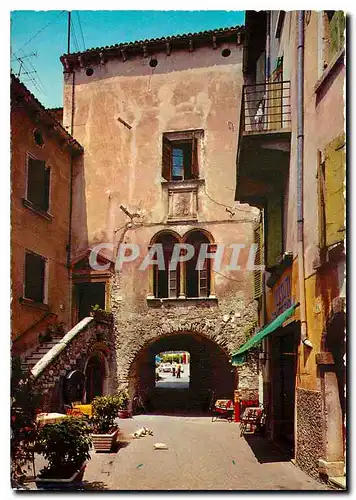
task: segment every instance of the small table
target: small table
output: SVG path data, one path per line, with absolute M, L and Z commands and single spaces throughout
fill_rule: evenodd
M 80 410 L 84 415 L 86 415 L 91 418 L 92 416 L 92 405 L 90 404 L 76 404 L 78 405 L 73 405 L 73 408 L 76 409 Z

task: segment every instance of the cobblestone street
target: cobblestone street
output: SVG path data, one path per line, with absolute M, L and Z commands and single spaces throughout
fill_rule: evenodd
M 329 489 L 307 475 L 283 457 L 277 449 L 260 437 L 256 436 L 239 437 L 239 425 L 222 420 L 213 422 L 210 417 L 191 417 L 152 415 L 140 415 L 128 420 L 119 420 L 122 433 L 121 439 L 127 443 L 115 453 L 91 453 L 92 458 L 88 464 L 84 477 L 85 489 L 122 490 L 311 490 L 324 490 Z M 155 435 L 132 439 L 130 434 L 141 426 L 145 426 L 153 430 Z M 169 450 L 154 450 L 153 444 L 159 442 L 167 444 Z M 38 457 L 36 467 L 42 467 L 42 459 Z M 31 489 L 36 487 L 31 483 Z

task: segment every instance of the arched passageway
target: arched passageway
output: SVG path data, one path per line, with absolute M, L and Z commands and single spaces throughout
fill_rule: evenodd
M 129 389 L 132 396 L 139 395 L 148 411 L 157 412 L 208 411 L 211 398 L 233 398 L 233 392 L 237 385 L 235 368 L 231 364 L 228 356 L 219 345 L 203 336 L 195 333 L 188 332 L 159 337 L 148 344 L 137 354 L 130 368 Z M 166 351 L 185 351 L 190 353 L 190 379 L 189 388 L 179 389 L 163 389 L 155 386 L 155 356 L 159 353 Z

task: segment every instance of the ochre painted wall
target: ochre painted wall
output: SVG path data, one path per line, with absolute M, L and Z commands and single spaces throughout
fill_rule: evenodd
M 69 323 L 70 303 L 66 245 L 68 244 L 69 226 L 70 168 L 70 152 L 61 150 L 56 136 L 48 136 L 41 122 L 37 123 L 31 119 L 26 107 L 13 107 L 11 115 L 11 226 L 11 275 L 12 319 L 11 328 L 13 340 L 17 338 L 49 312 L 57 314 L 59 322 Z M 23 200 L 26 196 L 27 170 L 27 156 L 30 152 L 37 159 L 44 160 L 51 169 L 50 180 L 50 198 L 49 213 L 53 216 L 53 220 L 49 220 L 23 206 Z M 20 303 L 19 299 L 24 295 L 25 250 L 30 250 L 48 259 L 48 311 Z M 33 131 L 37 128 L 41 129 L 44 139 L 43 147 L 37 146 L 33 138 Z

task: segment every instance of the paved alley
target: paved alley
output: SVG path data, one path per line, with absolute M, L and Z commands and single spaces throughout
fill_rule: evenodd
M 326 486 L 311 478 L 288 461 L 275 449 L 263 439 L 257 436 L 240 437 L 238 425 L 223 420 L 212 422 L 210 417 L 191 417 L 152 415 L 140 415 L 128 420 L 119 420 L 122 435 L 121 439 L 126 442 L 116 453 L 92 453 L 92 459 L 88 464 L 84 475 L 85 489 L 122 490 L 310 490 L 327 490 Z M 129 435 L 140 426 L 145 426 L 153 430 L 154 435 L 133 439 Z M 167 444 L 169 450 L 153 450 L 153 444 L 159 442 Z M 39 456 L 37 466 L 42 467 Z

